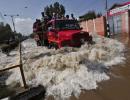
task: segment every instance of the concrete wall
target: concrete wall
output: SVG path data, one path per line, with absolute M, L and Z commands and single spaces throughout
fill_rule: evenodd
M 105 17 L 102 16 L 102 17 L 91 20 L 85 21 L 80 22 L 80 25 L 83 29 L 83 31 L 91 32 L 95 32 L 99 34 L 100 35 L 105 36 L 106 31 L 106 27 L 104 26 L 106 26 L 105 21 Z

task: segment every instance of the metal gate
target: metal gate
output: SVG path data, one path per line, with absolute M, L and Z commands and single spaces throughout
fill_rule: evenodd
M 121 15 L 119 15 L 115 16 L 109 17 L 109 21 L 110 29 L 110 33 L 115 34 L 121 33 L 122 31 L 122 20 Z

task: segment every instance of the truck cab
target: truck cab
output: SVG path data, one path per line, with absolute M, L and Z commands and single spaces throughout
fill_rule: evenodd
M 90 37 L 88 32 L 80 31 L 83 29 L 81 28 L 80 27 L 78 21 L 73 19 L 54 19 L 52 20 L 47 23 L 48 28 L 47 37 L 48 35 L 48 40 L 50 47 L 54 47 L 59 48 L 66 46 L 76 47 L 80 47 L 84 42 L 90 42 L 92 41 L 92 37 L 91 35 Z

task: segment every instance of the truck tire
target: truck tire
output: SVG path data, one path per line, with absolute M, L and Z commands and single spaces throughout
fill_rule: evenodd
M 49 44 L 48 48 L 51 49 L 58 49 L 59 48 L 57 43 L 52 42 L 50 43 Z
M 35 42 L 37 43 L 37 46 L 41 46 L 41 45 L 40 41 Z
M 54 46 L 55 49 L 57 50 L 59 48 L 57 43 L 55 43 Z

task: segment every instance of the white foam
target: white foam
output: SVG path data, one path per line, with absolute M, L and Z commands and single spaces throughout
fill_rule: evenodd
M 2 53 L 1 51 L 0 53 L 0 69 L 11 66 L 11 65 L 15 65 L 18 64 L 19 59 L 18 55 L 18 51 L 12 51 L 11 53 L 10 51 L 10 56 L 6 56 L 8 55 Z
M 95 45 L 89 46 L 86 44 L 84 45 L 80 48 L 62 48 L 58 50 L 52 49 L 48 49 L 44 47 L 37 47 L 34 40 L 29 39 L 29 40 L 24 41 L 22 45 L 24 49 L 22 49 L 23 53 L 24 70 L 27 82 L 30 86 L 36 86 L 40 84 L 46 87 L 47 91 L 47 97 L 48 95 L 52 95 L 57 99 L 68 99 L 72 94 L 72 93 L 77 97 L 79 96 L 83 88 L 85 90 L 95 89 L 98 87 L 97 82 L 100 82 L 104 80 L 108 80 L 109 76 L 105 73 L 104 69 L 116 64 L 121 63 L 125 60 L 123 53 L 124 47 L 124 45 L 115 40 L 110 39 L 94 35 L 94 39 L 96 43 Z M 8 84 L 21 83 L 21 78 L 20 73 L 18 69 L 16 69 L 11 72 L 13 72 L 6 82 Z M 11 59 L 13 58 L 8 58 Z

